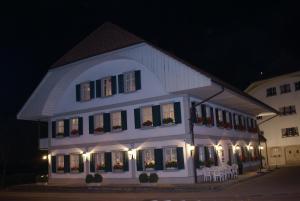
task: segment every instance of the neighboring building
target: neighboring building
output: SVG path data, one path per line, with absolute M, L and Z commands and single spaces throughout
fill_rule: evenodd
M 192 153 L 196 154 L 195 161 L 198 168 L 204 165 L 211 166 L 235 162 L 234 149 L 238 157 L 244 164 L 244 169 L 256 168 L 259 164 L 258 157 L 258 137 L 255 116 L 263 112 L 276 112 L 275 110 L 250 96 L 219 80 L 205 72 L 173 56 L 126 31 L 110 23 L 105 23 L 60 59 L 49 71 L 18 114 L 18 119 L 49 122 L 49 136 L 46 143 L 49 153 L 49 172 L 50 182 L 83 182 L 86 174 L 99 172 L 103 175 L 105 183 L 136 183 L 140 173 L 145 171 L 156 172 L 159 176 L 159 182 L 178 183 L 190 183 L 194 182 Z M 199 102 L 218 93 L 220 94 L 196 107 L 197 118 L 194 130 L 196 148 L 192 144 L 189 121 L 191 104 Z
M 264 136 L 267 140 L 267 145 L 268 161 L 270 166 L 276 166 L 300 164 L 300 139 L 299 135 L 300 121 L 300 71 L 283 75 L 255 82 L 254 82 L 244 91 L 281 112 L 281 116 L 268 115 L 258 116 L 258 123 L 262 122 L 262 123 L 259 127 Z M 268 118 L 273 118 L 265 122 Z M 266 156 L 266 151 L 264 151 L 264 155 Z

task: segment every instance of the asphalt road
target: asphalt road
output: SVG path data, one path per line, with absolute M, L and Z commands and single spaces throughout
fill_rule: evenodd
M 176 193 L 172 192 L 168 193 L 151 192 L 147 193 L 81 193 L 72 193 L 62 192 L 58 193 L 26 192 L 0 192 L 0 201 L 76 201 L 300 201 L 300 167 L 289 167 L 287 168 L 282 168 L 266 175 L 248 180 L 241 183 L 229 186 L 217 192 L 208 192 Z

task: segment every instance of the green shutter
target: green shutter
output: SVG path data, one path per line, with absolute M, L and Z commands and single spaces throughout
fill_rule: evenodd
M 127 115 L 126 111 L 121 111 L 121 125 L 122 123 L 121 127 L 122 125 L 122 130 L 127 130 Z
M 79 157 L 79 172 L 84 172 L 84 167 L 83 154 L 80 154 Z
M 105 171 L 108 172 L 112 172 L 112 160 L 111 162 L 112 158 L 111 152 L 105 152 Z
M 215 109 L 216 119 L 216 123 L 218 127 L 219 125 L 219 117 L 218 110 L 220 109 Z
M 104 124 L 104 132 L 110 132 L 111 129 L 110 124 L 110 114 L 109 113 L 105 113 L 103 114 Z
M 51 156 L 51 163 L 52 169 L 52 173 L 56 173 L 56 156 Z
M 206 117 L 207 116 L 206 113 L 206 105 L 202 104 L 201 105 L 200 104 L 201 108 L 202 117 Z
M 219 159 L 218 154 L 215 148 L 213 149 L 214 151 L 214 158 L 215 166 L 218 166 L 218 161 L 219 163 L 218 159 L 218 157 Z
M 90 81 L 89 86 L 90 84 L 90 99 L 91 99 L 95 98 L 95 86 L 93 85 L 95 85 L 94 81 Z
M 229 119 L 230 125 L 232 128 L 232 114 L 233 113 L 229 112 Z
M 174 104 L 174 108 L 175 120 L 176 125 L 177 124 L 181 123 L 181 111 L 180 102 L 175 102 Z
M 190 116 L 192 122 L 195 123 L 196 121 L 196 116 L 197 118 L 196 111 L 195 104 L 194 100 L 191 104 L 190 114 L 191 118 Z
M 160 126 L 161 124 L 161 118 L 160 109 L 160 105 L 155 105 L 157 106 L 152 106 L 152 112 L 153 120 L 153 124 L 154 128 L 156 126 Z
M 69 119 L 65 119 L 64 122 L 64 136 L 66 137 L 70 135 L 70 130 Z
M 79 131 L 79 135 L 83 135 L 83 118 L 82 117 L 78 117 L 78 125 Z
M 117 89 L 116 80 L 116 76 L 112 76 L 111 79 L 112 91 L 112 95 L 116 94 Z
M 196 168 L 199 168 L 199 160 L 200 162 L 199 157 L 199 146 L 195 146 L 194 153 L 194 164 Z
M 214 126 L 214 114 L 213 109 L 214 108 L 210 107 L 211 119 L 212 124 L 210 125 Z
M 55 138 L 56 136 L 56 123 L 54 120 L 52 123 L 52 138 Z
M 98 97 L 96 98 L 101 97 L 101 80 L 99 79 L 100 80 L 96 80 L 96 97 Z
M 79 102 L 81 101 L 80 86 L 80 84 L 77 84 L 76 87 L 76 101 Z
M 129 170 L 128 153 L 127 151 L 123 151 L 123 169 L 124 171 L 128 171 Z
M 163 150 L 161 149 L 156 149 L 154 150 L 155 160 L 155 170 L 163 170 Z
M 95 172 L 95 153 L 92 153 L 90 156 L 90 172 Z
M 141 88 L 141 71 L 139 70 L 137 71 L 135 71 L 135 82 L 136 90 L 140 90 Z
M 227 122 L 226 113 L 226 111 L 224 109 L 222 112 L 223 120 L 223 122 Z
M 209 157 L 209 151 L 207 146 L 204 146 L 204 150 L 205 162 L 207 163 L 210 158 Z
M 94 116 L 92 115 L 90 116 L 89 117 L 89 134 L 93 134 L 94 132 Z
M 177 161 L 178 169 L 184 169 L 184 160 L 183 147 L 178 147 L 176 148 L 177 154 Z
M 143 150 L 138 150 L 137 153 L 137 157 L 136 161 L 137 165 L 137 171 L 143 171 L 143 155 L 142 157 L 143 153 Z
M 124 76 L 125 75 L 121 74 L 119 75 L 118 76 L 118 83 L 119 93 L 124 93 Z
M 69 173 L 70 171 L 70 156 L 68 155 L 64 155 L 64 171 L 65 173 Z
M 135 110 L 134 108 L 134 115 L 135 123 L 135 127 L 136 129 L 141 128 L 141 124 L 140 113 L 140 108 L 136 108 Z

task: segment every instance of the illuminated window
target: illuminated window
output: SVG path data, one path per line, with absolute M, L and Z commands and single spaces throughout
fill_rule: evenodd
M 104 78 L 100 81 L 102 81 L 102 96 L 111 96 L 112 94 L 112 81 L 111 77 L 106 77 L 108 78 Z
M 95 170 L 98 171 L 104 171 L 105 169 L 105 156 L 104 152 L 99 152 L 101 153 L 96 153 L 95 156 Z
M 118 131 L 116 130 L 121 130 L 122 127 L 121 124 L 122 126 L 121 121 L 121 112 L 112 112 L 111 115 L 111 124 L 112 130 Z
M 289 128 L 283 128 L 282 131 L 282 138 L 288 137 L 292 137 L 299 136 L 298 127 L 293 127 Z
M 71 119 L 70 120 L 70 130 L 71 130 L 70 134 L 74 136 L 74 135 L 78 135 L 79 133 L 79 122 L 78 118 L 73 118 Z
M 56 164 L 57 172 L 62 173 L 60 172 L 64 172 L 64 156 L 62 155 L 57 155 L 56 158 Z
M 162 110 L 162 123 L 165 124 L 172 124 L 176 121 L 173 120 L 175 120 L 174 115 L 174 104 L 170 103 L 168 104 L 164 104 L 161 106 Z
M 80 95 L 81 93 L 81 99 L 79 100 L 86 101 L 87 101 L 91 99 L 90 94 L 90 83 L 88 82 L 86 83 L 84 83 L 80 84 L 80 89 L 81 91 Z
M 136 90 L 135 79 L 135 72 L 133 71 L 131 72 L 125 73 L 124 76 L 124 91 L 127 92 L 131 92 Z
M 148 150 L 143 150 L 143 154 L 144 168 L 146 170 L 154 170 L 155 166 L 154 150 L 155 149 L 146 149 Z
M 94 129 L 95 133 L 100 133 L 104 132 L 104 127 L 103 114 L 98 114 L 94 115 Z
M 59 137 L 63 137 L 64 135 L 64 121 L 62 120 L 58 121 L 56 123 L 56 136 Z
M 144 107 L 140 109 L 142 110 L 141 111 L 142 115 L 141 114 L 142 122 L 142 126 L 145 127 L 151 126 L 153 125 L 152 108 L 153 107 Z
M 165 158 L 164 156 L 165 168 L 168 169 L 176 169 L 178 168 L 177 159 L 177 152 L 176 147 L 171 147 L 173 148 L 165 148 L 164 150 L 164 154 Z
M 114 151 L 116 152 L 112 152 L 112 162 L 113 170 L 116 171 L 123 171 L 124 163 L 123 152 L 121 151 Z
M 78 154 L 71 154 L 70 157 L 70 171 L 73 172 L 79 172 L 79 159 L 80 155 Z

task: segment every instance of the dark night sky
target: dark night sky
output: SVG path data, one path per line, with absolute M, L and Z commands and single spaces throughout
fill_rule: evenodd
M 2 94 L 1 103 L 1 118 L 2 122 L 1 129 L 13 126 L 17 129 L 12 133 L 22 139 L 30 135 L 32 140 L 36 135 L 32 124 L 14 121 L 15 116 L 47 71 L 50 65 L 92 31 L 106 21 L 110 21 L 163 48 L 211 73 L 233 85 L 243 90 L 249 84 L 255 80 L 280 74 L 300 70 L 300 38 L 300 31 L 299 27 L 300 13 L 296 4 L 290 4 L 285 1 L 275 3 L 275 1 L 262 1 L 240 4 L 221 1 L 206 1 L 197 4 L 183 1 L 179 4 L 174 1 L 163 3 L 152 1 L 145 3 L 141 1 L 129 4 L 128 1 L 90 1 L 86 0 L 60 1 L 51 0 L 37 1 L 12 1 L 8 4 L 2 4 L 0 10 L 1 35 L 0 40 L 0 50 L 2 77 L 0 81 Z M 27 134 L 30 130 L 34 134 Z M 260 71 L 264 73 L 261 77 Z

